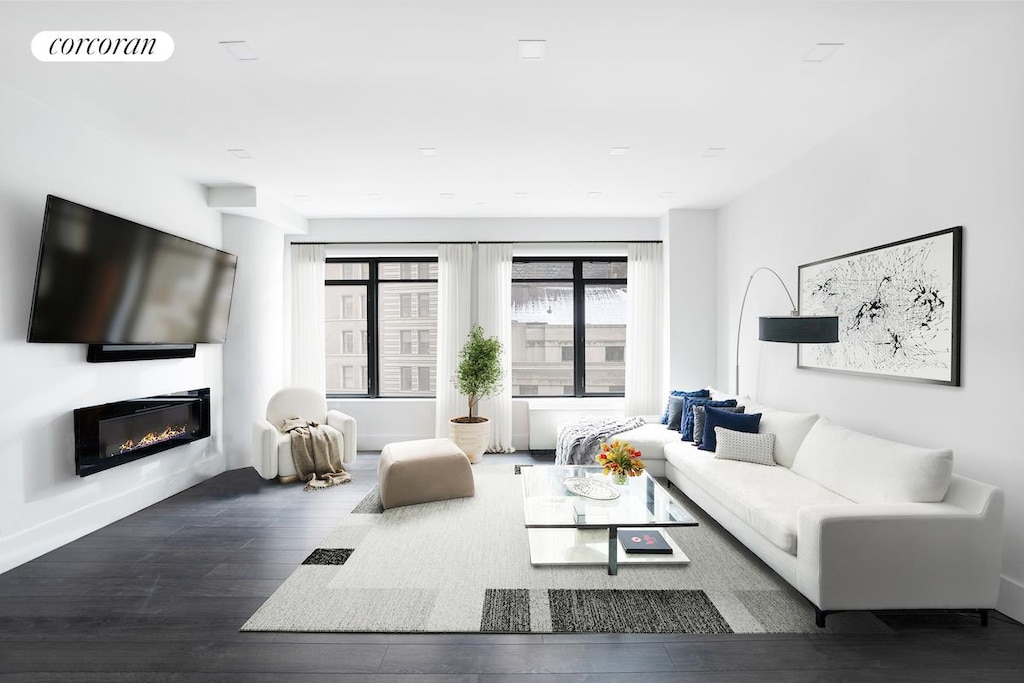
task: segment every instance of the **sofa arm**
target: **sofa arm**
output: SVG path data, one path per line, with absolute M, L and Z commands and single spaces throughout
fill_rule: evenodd
M 280 437 L 280 431 L 267 420 L 260 419 L 255 422 L 253 430 L 253 466 L 263 479 L 272 479 L 278 476 L 279 469 L 278 448 Z
M 859 504 L 807 506 L 798 512 L 798 554 L 802 592 L 822 610 L 864 609 L 965 608 L 995 608 L 999 588 L 1001 560 L 1003 499 L 1001 490 L 994 489 L 979 513 L 946 503 Z
M 344 464 L 350 464 L 356 462 L 357 448 L 357 428 L 355 419 L 351 416 L 336 410 L 329 410 L 327 413 L 327 424 L 341 432 L 343 435 L 343 448 L 342 459 Z

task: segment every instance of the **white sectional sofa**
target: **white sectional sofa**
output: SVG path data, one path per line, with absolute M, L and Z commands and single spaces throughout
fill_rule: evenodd
M 912 447 L 846 429 L 814 414 L 781 411 L 741 400 L 748 413 L 762 412 L 759 431 L 775 434 L 775 467 L 721 458 L 681 441 L 659 423 L 617 436 L 650 447 L 641 448 L 653 474 L 663 467 L 666 478 L 813 603 L 819 627 L 830 612 L 849 610 L 938 608 L 980 610 L 983 622 L 996 603 L 1000 578 L 1003 496 L 999 489 L 952 473 L 952 452 Z M 655 445 L 658 439 L 663 446 L 660 454 Z

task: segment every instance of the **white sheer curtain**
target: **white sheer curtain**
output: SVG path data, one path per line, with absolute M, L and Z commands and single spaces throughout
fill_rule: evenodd
M 325 341 L 325 245 L 303 244 L 292 244 L 291 252 L 291 385 L 315 388 L 320 394 L 326 394 Z
M 436 402 L 435 433 L 437 437 L 449 437 L 449 419 L 468 414 L 465 399 L 458 394 L 452 382 L 452 378 L 459 362 L 458 354 L 465 342 L 471 326 L 471 299 L 473 287 L 473 252 L 471 244 L 441 244 L 438 248 L 438 293 Z
M 511 343 L 512 339 L 511 323 L 512 313 L 511 299 L 512 257 L 512 244 L 480 244 L 478 252 L 478 321 L 487 336 L 495 336 L 503 346 L 502 358 L 503 382 L 501 393 L 480 403 L 480 415 L 490 418 L 492 426 L 490 444 L 486 451 L 494 453 L 514 453 L 512 441 Z
M 625 411 L 628 416 L 658 414 L 661 409 L 663 379 L 663 332 L 664 320 L 663 305 L 664 297 L 662 243 L 633 243 L 628 245 L 627 278 L 628 311 L 627 316 L 625 359 Z

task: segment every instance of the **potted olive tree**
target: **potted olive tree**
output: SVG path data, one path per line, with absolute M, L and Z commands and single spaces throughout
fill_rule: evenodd
M 474 324 L 459 355 L 460 360 L 453 381 L 459 393 L 467 397 L 468 405 L 468 415 L 450 419 L 450 437 L 466 454 L 473 463 L 479 462 L 490 441 L 491 426 L 488 418 L 477 415 L 477 407 L 480 400 L 495 395 L 501 390 L 503 375 L 500 360 L 502 345 L 496 337 L 485 337 L 482 326 Z

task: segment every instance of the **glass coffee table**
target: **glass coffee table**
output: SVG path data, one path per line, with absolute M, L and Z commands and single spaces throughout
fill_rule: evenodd
M 619 564 L 688 564 L 689 559 L 667 533 L 661 534 L 671 549 L 671 553 L 625 553 L 618 539 L 620 529 L 637 529 L 641 536 L 644 529 L 699 525 L 697 521 L 660 485 L 645 471 L 639 476 L 629 478 L 625 484 L 613 485 L 614 478 L 604 475 L 600 466 L 532 466 L 521 468 L 525 523 L 529 536 L 532 565 L 607 565 L 609 575 L 616 575 Z M 566 479 L 572 488 L 587 494 L 575 493 L 566 487 Z

